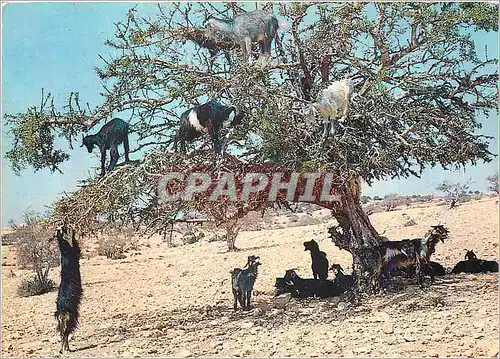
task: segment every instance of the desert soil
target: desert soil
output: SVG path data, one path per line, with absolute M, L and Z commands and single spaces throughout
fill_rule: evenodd
M 300 276 L 311 277 L 310 256 L 301 243 L 314 237 L 331 262 L 337 262 L 349 271 L 351 262 L 350 254 L 336 248 L 326 234 L 327 222 L 321 224 L 280 229 L 240 232 L 237 242 L 240 252 L 227 254 L 225 242 L 202 242 L 168 249 L 160 238 L 141 239 L 141 249 L 120 260 L 111 260 L 101 256 L 87 255 L 80 261 L 84 292 L 81 308 L 81 324 L 69 343 L 73 351 L 67 357 L 400 357 L 493 357 L 498 355 L 498 279 L 496 274 L 464 275 L 450 275 L 438 277 L 435 284 L 423 290 L 412 284 L 403 291 L 369 298 L 354 306 L 346 299 L 290 301 L 284 308 L 276 308 L 272 296 L 275 277 L 282 276 L 286 268 L 296 268 Z M 394 211 L 372 214 L 371 220 L 380 233 L 392 239 L 398 239 L 422 236 L 432 224 L 443 223 L 450 229 L 450 238 L 444 243 L 439 243 L 433 259 L 450 268 L 463 257 L 465 248 L 473 248 L 479 258 L 498 259 L 498 237 L 499 215 L 497 198 L 487 198 L 463 204 L 452 211 L 435 203 L 408 207 Z M 29 271 L 16 269 L 14 246 L 2 246 L 2 357 L 58 357 L 59 343 L 54 315 L 57 291 L 38 296 L 24 298 L 17 296 L 16 290 L 21 280 L 31 275 Z M 249 254 L 260 255 L 262 263 L 254 290 L 254 310 L 247 312 L 233 312 L 229 270 L 235 267 L 243 267 Z M 51 277 L 59 283 L 59 266 L 51 270 Z M 417 224 L 405 227 L 408 218 L 412 218 Z M 324 216 L 319 210 L 314 216 Z M 85 248 L 91 248 L 90 243 L 84 243 Z

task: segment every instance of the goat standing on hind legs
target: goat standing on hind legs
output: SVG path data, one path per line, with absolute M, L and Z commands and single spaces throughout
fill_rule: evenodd
M 429 267 L 429 261 L 431 256 L 435 251 L 435 246 L 440 239 L 443 243 L 448 236 L 448 230 L 442 225 L 432 226 L 425 238 L 407 239 L 400 241 L 388 241 L 381 243 L 378 248 L 380 255 L 380 262 L 374 273 L 373 279 L 374 281 L 373 286 L 381 291 L 383 290 L 382 281 L 382 271 L 386 274 L 387 279 L 391 269 L 398 268 L 408 268 L 411 266 L 415 266 L 415 273 L 417 277 L 417 282 L 422 289 L 423 287 L 423 273 L 428 272 L 431 277 L 431 282 L 434 282 L 434 273 L 431 267 Z
M 60 353 L 62 354 L 66 351 L 71 351 L 69 347 L 69 335 L 74 332 L 78 325 L 79 313 L 79 307 L 83 291 L 81 281 L 79 264 L 80 254 L 81 254 L 79 245 L 75 238 L 75 233 L 73 230 L 70 238 L 67 227 L 63 226 L 58 228 L 56 234 L 61 255 L 61 280 L 58 291 L 55 316 L 58 321 L 57 329 L 61 337 L 61 346 Z

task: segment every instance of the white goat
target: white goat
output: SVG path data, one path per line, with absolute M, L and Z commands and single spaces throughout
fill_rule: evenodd
M 312 112 L 319 112 L 323 119 L 324 126 L 323 137 L 326 138 L 328 133 L 328 128 L 330 125 L 330 134 L 333 134 L 333 121 L 336 120 L 340 113 L 342 117 L 338 119 L 338 122 L 344 122 L 348 115 L 350 102 L 353 92 L 353 82 L 349 79 L 344 79 L 339 81 L 335 81 L 325 89 L 322 90 L 320 101 L 312 104 Z

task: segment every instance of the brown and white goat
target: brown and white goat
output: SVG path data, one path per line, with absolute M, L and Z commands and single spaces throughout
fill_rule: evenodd
M 435 248 L 438 241 L 444 242 L 444 239 L 448 237 L 448 230 L 442 225 L 438 225 L 431 228 L 424 238 L 407 239 L 399 241 L 391 241 L 383 242 L 378 248 L 380 255 L 380 260 L 379 264 L 374 272 L 374 286 L 379 289 L 382 289 L 382 284 L 381 275 L 383 271 L 387 278 L 390 270 L 398 268 L 407 268 L 414 265 L 418 285 L 423 288 L 423 279 L 425 271 L 429 273 L 433 282 L 434 276 L 432 269 L 428 266 L 431 255 L 435 252 Z

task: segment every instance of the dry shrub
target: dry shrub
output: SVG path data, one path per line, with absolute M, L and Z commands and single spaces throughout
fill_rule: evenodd
M 405 227 L 413 226 L 417 224 L 414 219 L 410 218 L 402 225 Z
M 40 280 L 37 275 L 29 279 L 22 279 L 21 283 L 17 289 L 17 294 L 22 297 L 27 297 L 36 295 L 40 295 L 49 292 L 55 288 L 55 282 L 48 278 L 44 280 Z
M 380 204 L 376 202 L 372 202 L 368 204 L 363 206 L 362 207 L 367 216 L 369 216 L 375 213 L 383 212 L 384 210 L 383 206 Z
M 27 212 L 25 215 L 25 226 L 15 226 L 17 261 L 19 268 L 24 269 L 32 269 L 35 275 L 31 280 L 23 280 L 18 289 L 18 294 L 24 296 L 39 295 L 50 291 L 54 286 L 54 282 L 48 278 L 49 270 L 59 264 L 59 251 L 57 247 L 57 241 L 48 241 L 54 237 L 55 229 L 42 219 L 42 217 L 32 212 Z
M 410 201 L 406 197 L 397 195 L 398 194 L 390 194 L 386 196 L 382 202 L 382 206 L 385 211 L 391 211 L 395 210 L 398 206 L 405 205 L 409 205 Z
M 205 233 L 201 231 L 195 227 L 193 227 L 183 234 L 182 239 L 184 245 L 187 244 L 191 244 L 199 242 L 201 239 L 205 237 Z
M 131 230 L 112 230 L 110 233 L 100 239 L 98 245 L 97 250 L 97 254 L 105 256 L 109 259 L 122 259 L 126 257 L 125 254 L 130 251 L 134 251 L 139 249 L 139 245 L 137 240 L 134 236 L 134 232 Z

